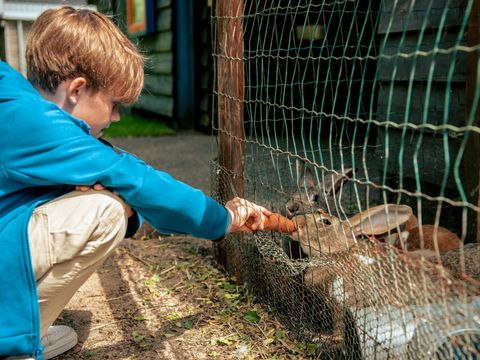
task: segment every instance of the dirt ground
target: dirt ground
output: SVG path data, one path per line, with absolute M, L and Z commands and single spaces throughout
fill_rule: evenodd
M 57 359 L 289 359 L 306 359 L 309 354 L 309 344 L 297 343 L 294 338 L 275 318 L 267 306 L 257 303 L 252 295 L 219 269 L 214 258 L 211 242 L 190 237 L 153 234 L 137 240 L 126 238 L 118 249 L 75 295 L 60 316 L 58 323 L 68 324 L 77 330 L 79 338 L 78 346 Z M 109 139 L 115 144 L 134 153 L 153 165 L 165 170 L 185 182 L 209 192 L 210 174 L 209 161 L 214 155 L 214 137 L 192 133 L 185 133 L 174 137 L 162 138 L 124 138 Z

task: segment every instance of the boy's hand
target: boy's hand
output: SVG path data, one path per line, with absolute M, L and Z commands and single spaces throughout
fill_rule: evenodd
M 230 214 L 231 220 L 231 226 L 230 231 L 231 233 L 238 232 L 251 232 L 255 230 L 262 230 L 263 228 L 264 217 L 273 214 L 268 209 L 241 198 L 236 197 L 226 203 L 225 207 Z M 247 227 L 246 221 L 253 217 L 253 223 Z
M 91 189 L 98 191 L 106 190 L 106 187 L 98 183 L 97 183 L 92 186 L 84 185 L 77 185 L 75 186 L 75 190 L 83 192 L 87 192 Z M 129 217 L 130 217 L 135 213 L 132 209 L 128 204 L 124 203 L 125 207 L 125 210 L 128 216 Z M 119 194 L 114 192 L 111 192 L 114 194 L 118 196 L 119 196 Z
M 78 191 L 85 192 L 91 189 L 93 189 L 99 191 L 107 189 L 102 185 L 98 183 L 97 183 L 92 186 L 84 185 L 79 185 L 75 186 L 75 189 Z

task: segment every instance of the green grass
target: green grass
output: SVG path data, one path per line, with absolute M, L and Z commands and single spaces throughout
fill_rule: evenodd
M 158 120 L 152 120 L 133 115 L 122 115 L 120 122 L 112 123 L 109 128 L 105 131 L 104 136 L 109 137 L 123 137 L 130 136 L 134 137 L 145 136 L 156 136 L 175 135 L 175 131 L 167 125 Z

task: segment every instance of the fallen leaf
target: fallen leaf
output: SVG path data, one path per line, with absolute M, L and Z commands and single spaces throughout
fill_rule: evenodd
M 249 322 L 252 323 L 258 323 L 261 319 L 257 312 L 254 310 L 250 310 L 244 314 L 244 319 Z

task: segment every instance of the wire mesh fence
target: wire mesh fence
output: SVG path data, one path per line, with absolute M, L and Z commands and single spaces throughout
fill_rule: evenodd
M 238 194 L 293 219 L 298 230 L 290 235 L 260 231 L 251 236 L 230 236 L 217 246 L 218 260 L 253 289 L 257 296 L 275 309 L 279 317 L 302 338 L 316 344 L 318 357 L 327 359 L 356 358 L 371 359 L 477 359 L 480 355 L 480 227 L 479 194 L 480 152 L 478 100 L 480 96 L 480 2 L 453 0 L 362 1 L 358 0 L 301 0 L 297 1 L 217 0 L 212 12 L 215 72 L 214 107 L 218 120 L 213 129 L 218 133 L 218 159 L 212 163 L 213 194 L 223 202 Z

